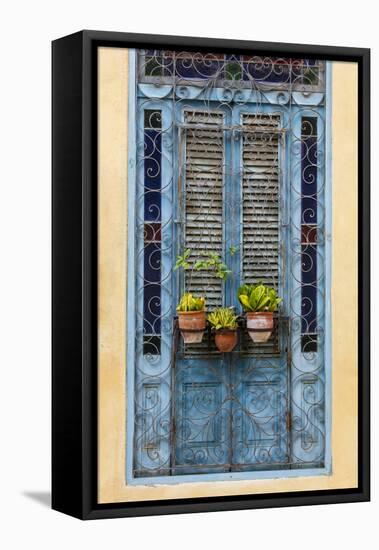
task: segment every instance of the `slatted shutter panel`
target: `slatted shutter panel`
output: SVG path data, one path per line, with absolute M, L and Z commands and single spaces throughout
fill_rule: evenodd
M 224 131 L 219 126 L 223 124 L 224 114 L 217 112 L 185 111 L 185 123 L 194 127 L 186 126 L 184 133 L 185 137 L 185 218 L 184 247 L 191 250 L 190 261 L 192 268 L 197 259 L 204 259 L 204 254 L 211 252 L 218 253 L 222 258 L 223 252 L 223 193 L 224 171 Z M 186 290 L 195 294 L 206 295 L 207 309 L 221 306 L 223 301 L 222 296 L 222 281 L 210 271 L 199 271 L 187 270 L 185 276 L 185 286 Z
M 243 236 L 243 278 L 245 282 L 254 283 L 261 281 L 277 288 L 279 273 L 279 133 L 280 115 L 264 114 L 245 114 L 243 118 Z

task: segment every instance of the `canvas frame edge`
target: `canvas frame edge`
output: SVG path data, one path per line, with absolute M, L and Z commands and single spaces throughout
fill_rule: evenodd
M 264 508 L 370 501 L 370 50 L 363 48 L 324 46 L 207 38 L 170 36 L 85 30 L 53 41 L 52 164 L 53 257 L 52 322 L 52 508 L 81 519 L 92 519 Z M 359 294 L 358 317 L 358 488 L 222 497 L 211 497 L 130 503 L 97 504 L 97 195 L 97 48 L 101 46 L 116 47 L 143 47 L 147 45 L 194 50 L 249 50 L 283 56 L 300 55 L 328 60 L 358 62 L 358 238 Z M 62 214 L 63 208 L 70 208 L 73 223 L 67 223 Z M 70 97 L 70 102 L 61 102 L 62 85 Z M 68 390 L 71 394 L 70 407 L 63 397 Z M 62 299 L 68 292 L 73 302 Z M 73 131 L 81 133 L 72 140 Z M 75 159 L 67 166 L 67 157 Z M 74 426 L 72 434 L 66 429 Z M 62 187 L 69 180 L 71 185 Z

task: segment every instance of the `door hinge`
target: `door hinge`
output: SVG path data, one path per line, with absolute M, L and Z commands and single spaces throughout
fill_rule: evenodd
M 286 417 L 286 430 L 289 431 L 291 430 L 292 425 L 292 421 L 291 412 L 287 412 Z

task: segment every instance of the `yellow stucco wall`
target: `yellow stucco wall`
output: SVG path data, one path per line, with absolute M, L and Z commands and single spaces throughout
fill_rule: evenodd
M 99 48 L 98 58 L 99 114 L 98 219 L 99 225 L 98 258 L 98 312 L 99 316 L 98 373 L 99 390 L 98 433 L 99 438 L 98 501 L 102 503 L 179 498 L 344 488 L 357 486 L 357 65 L 352 63 L 334 63 L 332 71 L 332 128 L 333 134 L 332 163 L 332 305 L 332 448 L 333 470 L 332 475 L 261 480 L 180 483 L 172 485 L 140 486 L 127 486 L 125 482 L 126 414 L 126 341 L 127 321 L 126 317 L 127 259 L 127 144 L 128 50 L 119 48 Z

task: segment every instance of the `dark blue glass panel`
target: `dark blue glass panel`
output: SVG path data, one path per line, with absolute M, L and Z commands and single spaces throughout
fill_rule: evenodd
M 145 221 L 157 222 L 161 222 L 161 160 L 162 156 L 161 149 L 161 131 L 154 129 L 144 129 L 144 143 L 145 147 L 144 152 L 144 217 Z
M 301 136 L 302 140 L 301 147 L 301 234 L 302 241 L 301 252 L 301 327 L 302 335 L 312 335 L 311 339 L 302 337 L 302 351 L 317 351 L 317 305 L 317 206 L 317 117 L 302 117 Z
M 200 79 L 207 79 L 218 76 L 221 76 L 220 72 L 224 64 L 224 60 L 223 56 L 218 56 L 215 54 L 203 54 L 185 55 L 181 56 L 180 53 L 176 58 L 176 75 L 181 78 Z
M 319 70 L 317 66 L 318 62 L 316 60 L 272 58 L 268 58 L 256 56 L 252 57 L 247 56 L 243 56 L 244 80 L 249 80 L 253 79 L 258 81 L 276 84 L 288 84 L 292 83 L 312 85 L 318 84 L 319 78 Z
M 303 117 L 301 131 L 302 135 L 301 150 L 301 183 L 302 205 L 302 215 L 301 224 L 317 224 L 317 117 Z
M 302 245 L 301 257 L 302 275 L 301 285 L 302 283 L 301 302 L 302 333 L 312 333 L 317 331 L 317 245 Z
M 243 56 L 244 80 L 255 80 L 270 83 L 286 83 L 290 82 L 290 60 L 260 57 L 258 56 Z
M 161 148 L 162 144 L 161 130 L 162 124 L 162 112 L 158 110 L 146 109 L 144 113 L 144 233 L 144 273 L 143 316 L 143 329 L 144 335 L 143 346 L 144 354 L 160 354 L 161 310 L 161 197 L 161 186 L 162 176 L 161 172 L 162 152 Z
M 159 334 L 161 329 L 161 248 L 161 243 L 153 243 L 145 244 L 144 251 L 144 334 Z

